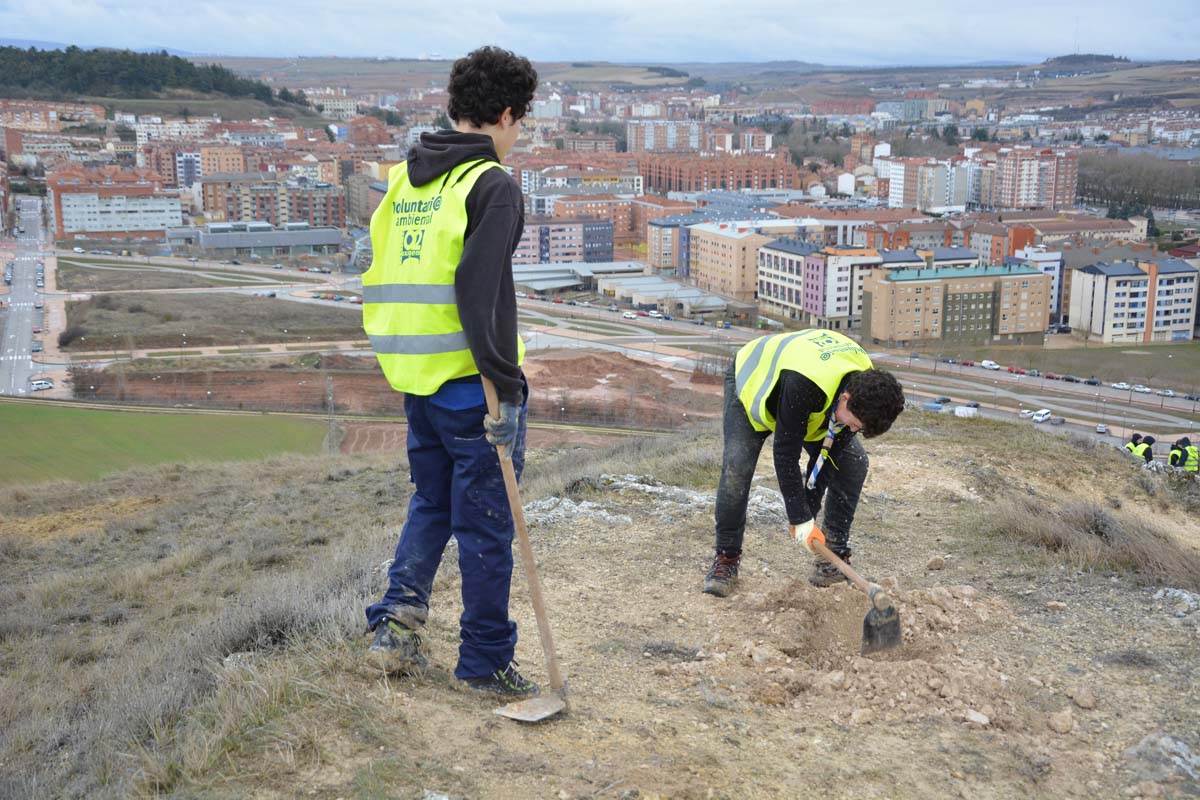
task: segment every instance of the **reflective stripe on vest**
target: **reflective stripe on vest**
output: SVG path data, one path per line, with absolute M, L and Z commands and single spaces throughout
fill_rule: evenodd
M 1187 456 L 1183 467 L 1186 472 L 1196 472 L 1200 471 L 1200 447 L 1195 445 L 1191 445 L 1185 448 Z
M 388 190 L 371 219 L 370 229 L 373 252 L 372 266 L 363 276 L 363 325 L 388 382 L 398 391 L 425 396 L 435 393 L 446 381 L 478 374 L 458 313 L 454 281 L 463 250 L 467 225 L 466 200 L 478 178 L 488 170 L 501 168 L 497 162 L 483 159 L 462 163 L 426 185 L 412 186 L 407 177 L 407 164 L 399 164 L 390 171 Z M 517 364 L 523 363 L 524 343 L 517 337 Z
M 864 348 L 842 334 L 824 330 L 812 329 L 794 333 L 774 334 L 752 341 L 738 351 L 735 361 L 735 374 L 738 396 L 754 429 L 758 431 L 775 431 L 775 419 L 767 408 L 767 400 L 778 383 L 784 369 L 798 372 L 817 385 L 826 396 L 826 402 L 820 412 L 809 414 L 805 441 L 821 441 L 826 434 L 829 409 L 836 399 L 836 391 L 847 374 L 874 368 Z

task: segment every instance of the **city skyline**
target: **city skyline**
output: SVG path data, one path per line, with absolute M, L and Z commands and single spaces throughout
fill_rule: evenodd
M 465 0 L 445 19 L 387 10 L 355 0 L 335 7 L 307 0 L 285 3 L 274 0 L 206 0 L 182 23 L 178 16 L 161 14 L 161 6 L 144 0 L 50 0 L 34 5 L 0 0 L 0 27 L 9 39 L 135 49 L 165 48 L 186 53 L 234 56 L 456 57 L 483 43 L 496 43 L 540 61 L 597 60 L 618 62 L 705 63 L 792 60 L 835 66 L 967 65 L 994 62 L 1030 64 L 1071 52 L 1111 53 L 1137 60 L 1176 60 L 1196 57 L 1191 33 L 1200 22 L 1200 8 L 1153 0 L 1135 6 L 1104 0 L 1082 9 L 1075 2 L 1020 3 L 964 8 L 947 0 L 923 0 L 899 9 L 880 0 L 864 0 L 851 15 L 810 1 L 787 8 L 760 0 L 738 4 L 735 12 L 713 0 L 690 2 L 684 14 L 676 3 L 627 1 L 558 3 L 536 0 L 502 9 L 474 0 Z

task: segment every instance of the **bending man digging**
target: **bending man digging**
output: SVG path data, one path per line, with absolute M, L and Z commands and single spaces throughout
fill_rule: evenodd
M 747 503 L 758 458 L 766 438 L 774 432 L 774 458 L 779 486 L 785 502 L 791 536 L 812 551 L 812 540 L 822 541 L 843 560 L 850 562 L 849 532 L 868 469 L 868 457 L 854 434 L 870 438 L 886 432 L 905 406 L 900 384 L 891 373 L 875 368 L 864 349 L 844 335 L 822 329 L 762 336 L 741 348 L 725 377 L 723 464 L 716 502 L 716 554 L 704 583 L 704 592 L 721 597 L 728 596 L 736 584 L 745 528 Z M 833 565 L 819 558 L 808 581 L 823 588 L 845 580 Z M 823 499 L 827 499 L 822 528 L 815 524 Z M 808 453 L 808 470 L 801 469 L 800 456 Z

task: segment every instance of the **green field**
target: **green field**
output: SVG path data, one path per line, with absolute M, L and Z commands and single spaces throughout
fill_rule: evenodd
M 5 441 L 5 469 L 0 471 L 0 486 L 24 485 L 59 479 L 89 481 L 131 467 L 165 463 L 245 461 L 283 453 L 319 454 L 326 431 L 325 424 L 307 419 L 264 415 L 201 415 L 93 410 L 29 403 L 0 402 L 0 429 L 10 432 Z

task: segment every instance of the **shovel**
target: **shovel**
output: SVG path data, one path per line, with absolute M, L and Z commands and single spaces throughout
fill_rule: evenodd
M 499 460 L 504 479 L 509 504 L 519 542 L 522 561 L 526 572 L 528 585 L 551 685 L 552 692 L 509 704 L 495 710 L 498 715 L 524 722 L 539 722 L 567 710 L 565 682 L 559 669 L 552 636 L 543 600 L 540 581 L 537 574 L 534 555 L 529 538 L 512 459 L 501 456 Z M 481 374 L 489 415 L 494 419 L 499 419 L 499 405 L 498 396 L 493 383 Z
M 836 555 L 821 541 L 813 541 L 812 546 L 817 553 L 835 566 L 857 588 L 867 595 L 872 605 L 863 622 L 862 656 L 900 646 L 902 637 L 899 615 L 889 596 L 883 588 L 875 583 L 867 581 L 859 575 L 846 563 Z

